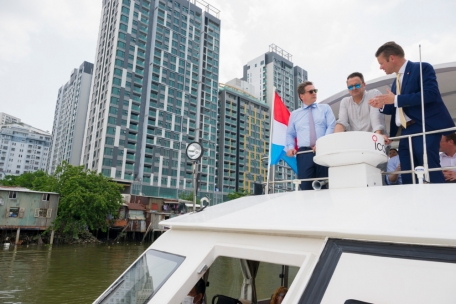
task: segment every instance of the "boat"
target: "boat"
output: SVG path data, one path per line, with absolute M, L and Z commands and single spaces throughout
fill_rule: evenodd
M 456 222 L 454 218 L 456 207 L 453 195 L 455 189 L 453 184 L 422 184 L 422 171 L 418 168 L 417 184 L 392 186 L 382 186 L 382 175 L 376 166 L 386 160 L 383 137 L 367 132 L 346 132 L 329 135 L 318 139 L 315 162 L 329 166 L 329 189 L 318 191 L 297 191 L 244 197 L 170 219 L 159 223 L 168 228 L 94 303 L 181 303 L 201 277 L 207 282 L 205 303 L 269 303 L 275 288 L 267 292 L 257 292 L 269 281 L 274 281 L 277 287 L 287 285 L 288 289 L 282 304 L 307 303 L 454 303 L 456 298 Z M 262 265 L 272 265 L 283 270 L 281 279 L 257 277 Z M 220 271 L 219 263 L 223 260 L 238 266 L 238 270 Z

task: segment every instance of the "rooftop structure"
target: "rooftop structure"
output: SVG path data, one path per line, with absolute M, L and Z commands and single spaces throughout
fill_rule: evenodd
M 3 112 L 0 112 L 0 125 L 7 124 L 16 123 L 20 123 L 21 121 L 22 120 L 18 118 Z

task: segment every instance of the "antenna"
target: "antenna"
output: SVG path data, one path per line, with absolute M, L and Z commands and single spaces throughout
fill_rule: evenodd
M 421 43 L 419 46 L 420 70 L 420 76 L 421 96 L 421 100 L 422 118 L 422 122 L 423 142 L 423 152 L 424 150 L 423 159 L 423 164 L 425 176 L 425 180 L 430 181 L 429 175 L 428 158 L 427 154 L 426 145 L 425 124 L 424 103 L 424 96 L 422 68 L 421 49 Z

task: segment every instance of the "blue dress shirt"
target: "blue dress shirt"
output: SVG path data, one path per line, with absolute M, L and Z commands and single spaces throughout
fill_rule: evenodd
M 391 172 L 396 171 L 397 166 L 401 163 L 400 162 L 399 156 L 395 156 L 391 158 L 390 158 L 387 163 L 387 172 Z M 402 184 L 402 179 L 400 173 L 396 182 L 393 182 L 389 181 L 389 175 L 387 175 L 385 176 L 385 180 L 388 185 L 398 185 Z
M 317 139 L 321 137 L 334 132 L 336 122 L 335 117 L 329 105 L 313 103 L 312 105 L 308 106 L 304 104 L 301 108 L 297 109 L 291 113 L 286 134 L 286 146 L 287 150 L 295 148 L 295 138 L 297 138 L 298 147 L 310 147 L 309 109 L 312 108 L 312 114 L 315 125 L 316 137 Z

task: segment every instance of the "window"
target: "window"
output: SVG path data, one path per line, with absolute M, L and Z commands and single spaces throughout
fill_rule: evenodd
M 110 300 L 119 300 L 122 302 L 127 302 L 133 293 L 140 294 L 146 298 L 146 302 L 150 300 L 154 295 L 182 263 L 185 259 L 185 257 L 150 249 L 143 254 L 127 271 L 124 275 L 118 278 L 111 288 L 104 292 L 97 304 L 111 303 Z M 144 284 L 141 282 L 153 282 L 153 285 Z M 143 271 L 143 269 L 148 269 L 148 271 Z
M 456 270 L 456 249 L 451 247 L 424 246 L 416 245 L 368 242 L 334 239 L 329 239 L 299 303 L 347 303 L 350 298 L 352 303 L 441 303 L 448 299 L 454 299 L 454 289 L 446 283 L 454 281 Z M 385 290 L 392 291 L 397 286 L 401 286 L 400 290 L 386 294 Z M 435 289 L 439 290 L 437 299 Z
M 52 214 L 52 209 L 48 208 L 50 209 L 40 208 L 36 208 L 34 213 L 34 217 L 38 218 L 51 218 Z
M 9 194 L 9 198 L 12 199 L 16 199 L 16 197 L 17 193 L 14 191 L 10 191 Z
M 48 193 L 44 193 L 42 196 L 42 201 L 49 201 L 50 199 L 50 194 Z
M 7 208 L 7 217 L 11 217 L 15 218 L 19 217 L 20 209 L 19 207 L 11 207 Z

